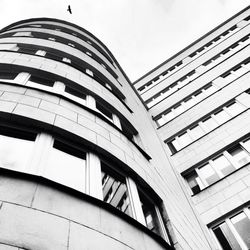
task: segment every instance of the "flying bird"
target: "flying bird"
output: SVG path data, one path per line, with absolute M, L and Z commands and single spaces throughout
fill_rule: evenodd
M 68 7 L 67 12 L 68 10 L 71 15 L 72 13 L 71 8 L 69 4 Z

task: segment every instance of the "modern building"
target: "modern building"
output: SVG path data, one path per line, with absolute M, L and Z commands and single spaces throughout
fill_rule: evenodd
M 250 165 L 250 52 L 250 6 L 211 31 L 157 67 L 137 81 L 134 85 L 154 121 L 157 132 L 163 143 L 165 151 L 171 165 L 180 177 L 180 181 L 195 210 L 202 222 L 209 230 L 216 243 L 216 249 L 250 249 Z
M 124 250 L 191 249 L 249 249 L 250 222 L 249 218 L 250 176 L 250 144 L 248 140 L 250 117 L 249 74 L 248 46 L 250 38 L 250 6 L 210 32 L 132 84 L 108 48 L 92 34 L 78 26 L 61 20 L 45 18 L 28 19 L 10 25 L 0 30 L 0 228 L 0 249 L 14 250 L 27 249 L 75 250 L 96 249 Z

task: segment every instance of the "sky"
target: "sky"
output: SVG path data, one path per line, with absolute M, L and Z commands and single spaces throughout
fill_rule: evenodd
M 250 0 L 0 0 L 0 29 L 14 22 L 24 19 L 39 17 L 57 18 L 77 24 L 90 32 L 102 41 L 109 49 L 113 54 L 129 78 L 132 82 L 139 78 L 158 65 L 200 37 L 250 4 Z M 71 4 L 72 16 L 67 11 L 67 6 Z

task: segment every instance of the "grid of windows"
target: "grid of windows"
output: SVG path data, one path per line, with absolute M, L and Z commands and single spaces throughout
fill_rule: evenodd
M 174 139 L 168 142 L 167 143 L 172 153 L 175 153 L 185 147 L 216 128 L 230 119 L 236 116 L 245 110 L 246 110 L 246 107 L 237 101 L 235 100 L 229 103 L 212 114 L 203 118 L 202 120 L 192 125 L 187 129 L 183 132 L 177 134 Z
M 216 37 L 211 41 L 186 57 L 181 61 L 172 66 L 159 76 L 158 76 L 146 84 L 139 88 L 138 89 L 139 93 L 141 93 L 141 94 L 147 90 L 148 89 L 157 84 L 166 78 L 171 74 L 173 73 L 182 66 L 187 63 L 184 63 L 187 58 L 191 58 L 193 59 L 208 51 L 210 49 L 230 36 L 234 33 L 241 29 L 236 24 Z M 250 21 L 246 18 L 243 20 L 248 21 Z
M 181 88 L 186 85 L 199 75 L 198 73 L 194 73 L 196 71 L 194 70 L 187 75 L 175 82 L 166 88 L 165 88 L 159 93 L 155 95 L 149 99 L 145 102 L 147 104 L 148 108 L 150 108 L 173 93 L 177 91 Z M 243 38 L 218 54 L 213 57 L 201 65 L 211 68 L 210 67 L 214 66 L 215 63 L 219 63 L 220 61 L 224 60 L 243 47 L 248 45 L 250 42 L 250 36 L 248 35 Z M 192 73 L 194 74 L 190 74 L 192 75 L 189 74 Z
M 161 126 L 178 116 L 196 104 L 220 89 L 221 87 L 219 87 L 213 83 L 217 78 L 215 80 L 214 80 L 210 83 L 204 86 L 203 89 L 198 90 L 192 94 L 193 95 L 187 97 L 162 113 L 155 118 L 154 119 L 158 125 L 159 126 Z M 246 59 L 229 70 L 228 70 L 222 74 L 218 77 L 219 79 L 221 77 L 225 79 L 225 83 L 224 81 L 222 88 L 223 87 L 227 84 L 240 77 L 246 73 L 250 71 L 250 58 Z
M 250 213 L 249 208 L 244 208 L 244 209 L 240 211 L 235 214 L 230 216 L 216 226 L 212 227 L 212 230 L 217 239 L 219 244 L 222 248 L 222 249 L 231 250 L 240 250 L 244 249 L 245 250 L 250 249 Z
M 250 138 L 247 139 L 235 144 L 228 149 L 207 161 L 207 162 L 198 167 L 193 170 L 185 177 L 194 195 L 195 194 L 219 180 L 223 178 L 231 173 L 244 166 L 250 162 Z
M 211 83 L 209 83 L 202 88 L 196 91 L 192 94 L 176 104 L 170 108 L 162 114 L 157 118 L 156 119 L 158 126 L 161 126 L 168 122 L 198 103 L 202 100 L 211 95 L 219 89 L 216 86 Z

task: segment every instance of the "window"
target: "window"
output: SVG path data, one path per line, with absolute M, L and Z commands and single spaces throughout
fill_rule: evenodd
M 199 125 L 197 125 L 191 128 L 190 129 L 190 134 L 193 140 L 195 140 L 203 136 L 205 133 Z
M 231 116 L 235 116 L 244 111 L 245 109 L 246 108 L 242 105 L 238 103 L 234 102 L 235 103 L 232 103 L 227 106 L 226 105 L 226 110 Z
M 219 171 L 225 176 L 229 174 L 235 170 L 235 169 L 231 163 L 230 163 L 224 155 L 222 155 L 218 157 L 213 160 L 213 164 L 215 168 Z
M 44 78 L 40 76 L 38 76 L 32 75 L 29 79 L 29 81 L 34 82 L 38 84 L 40 84 L 48 86 L 53 87 L 55 81 L 51 79 Z
M 218 124 L 210 117 L 202 121 L 202 122 L 205 126 L 208 132 L 212 130 L 218 126 Z
M 223 223 L 218 226 L 215 228 L 213 228 L 213 231 L 217 238 L 220 244 L 223 248 L 223 249 L 228 250 L 242 250 L 242 249 L 237 241 L 235 237 L 228 226 L 224 221 Z
M 194 125 L 193 125 L 184 132 L 181 132 L 176 135 L 175 140 L 171 140 L 171 143 L 167 142 L 170 147 L 172 153 L 173 152 L 174 153 L 179 150 L 190 144 L 194 141 L 213 130 L 233 117 L 244 111 L 246 107 L 239 103 L 235 101 L 232 102 L 213 114 L 208 117 L 205 118 L 202 122 L 198 122 L 198 124 Z M 189 103 L 194 99 L 190 98 L 185 100 L 184 104 L 189 107 Z M 162 123 L 164 123 L 164 119 L 162 119 Z M 170 113 L 173 114 L 173 111 Z
M 147 228 L 159 235 L 161 235 L 159 220 L 156 210 L 156 208 L 154 204 L 144 193 L 139 191 L 139 195 L 141 203 L 141 205 Z
M 229 120 L 231 118 L 229 114 L 227 114 L 225 110 L 222 109 L 222 110 L 216 112 L 214 115 L 215 120 L 220 124 L 222 124 Z
M 193 193 L 194 194 L 199 193 L 201 190 L 199 183 L 198 185 L 199 181 L 199 178 L 196 172 L 194 170 L 191 175 L 190 173 L 190 177 L 189 175 L 186 179 Z
M 179 136 L 179 144 L 182 148 L 191 143 L 192 140 L 191 139 L 187 132 L 183 133 L 183 134 Z
M 111 112 L 105 107 L 100 102 L 96 101 L 96 108 L 103 114 L 108 118 L 112 120 L 113 117 L 112 112 Z
M 217 239 L 219 244 L 221 245 L 222 249 L 229 250 L 235 250 L 250 249 L 250 225 L 249 212 L 249 208 L 245 208 L 240 212 L 239 212 L 235 215 L 231 216 L 227 218 L 222 222 L 218 225 L 214 227 L 212 227 L 212 231 L 213 231 Z
M 44 176 L 54 181 L 70 187 L 77 190 L 85 192 L 86 165 L 86 153 L 74 147 L 68 145 L 58 140 L 55 139 L 53 147 L 50 152 L 48 156 L 47 164 L 45 170 Z
M 65 92 L 69 93 L 70 94 L 80 98 L 86 100 L 86 94 L 85 94 L 81 91 L 70 87 L 68 86 L 65 87 Z
M 0 136 L 0 167 L 18 171 L 26 172 L 27 168 L 27 165 L 32 155 L 32 153 L 36 136 L 35 134 L 29 134 L 22 131 L 18 131 L 12 130 L 9 131 L 5 129 L 4 128 L 4 132 L 2 128 L 0 130 L 1 135 Z
M 19 73 L 7 72 L 0 72 L 0 79 L 8 80 L 12 80 L 15 79 L 18 74 Z
M 101 165 L 102 177 L 102 181 L 103 201 L 104 201 L 110 204 L 115 207 L 119 210 L 131 216 L 131 207 L 126 184 L 126 179 L 120 174 L 106 165 L 106 164 L 102 163 Z
M 199 175 L 203 178 L 201 179 L 205 180 L 208 185 L 210 185 L 219 180 L 219 176 L 218 175 L 215 171 L 211 166 L 210 164 L 207 164 L 199 168 Z
M 224 177 L 235 171 L 239 168 L 244 166 L 250 163 L 250 155 L 248 151 L 250 143 L 250 139 L 248 138 L 239 143 L 237 143 L 233 146 L 216 156 L 207 161 L 205 164 L 197 168 L 187 175 L 185 177 L 186 180 L 194 194 L 214 183 Z M 172 146 L 176 146 L 172 141 Z M 197 184 L 199 187 L 198 189 Z
M 248 163 L 249 161 L 250 163 L 250 157 L 248 153 L 242 148 L 241 147 L 240 145 L 236 145 L 236 146 L 227 151 L 231 155 L 238 165 L 238 166 L 242 166 Z

